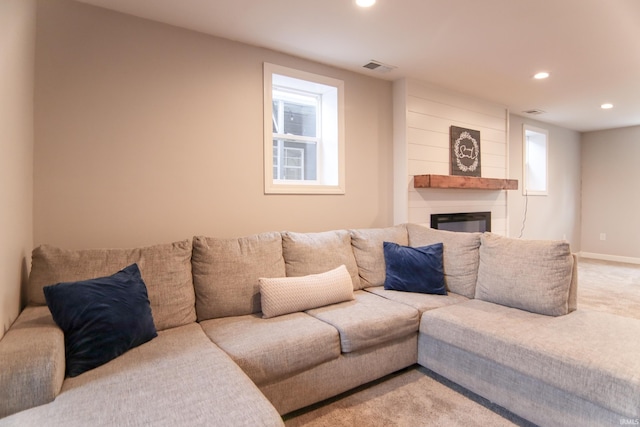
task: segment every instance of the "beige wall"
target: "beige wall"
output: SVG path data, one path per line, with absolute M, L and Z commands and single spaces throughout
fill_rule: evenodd
M 36 51 L 35 244 L 47 243 L 71 248 L 131 246 L 189 238 L 196 234 L 225 237 L 271 230 L 317 231 L 338 228 L 387 226 L 392 224 L 392 83 L 270 51 L 124 15 L 71 1 L 40 0 L 38 4 L 38 43 Z M 345 81 L 346 121 L 346 195 L 263 195 L 262 64 L 266 61 L 340 79 Z
M 19 313 L 21 302 L 21 283 L 25 282 L 33 237 L 32 232 L 33 170 L 33 82 L 36 9 L 34 0 L 0 0 L 0 145 L 2 153 L 0 159 L 0 339 Z
M 582 160 L 583 180 L 582 217 L 582 252 L 600 258 L 640 263 L 640 224 L 638 216 L 640 209 L 639 187 L 640 183 L 640 168 L 638 164 L 640 157 L 640 126 L 584 133 L 582 137 Z M 600 233 L 606 234 L 606 240 L 600 240 Z
M 581 225 L 581 153 L 580 136 L 578 132 L 511 114 L 510 118 L 509 159 L 509 178 L 519 179 L 519 190 L 508 192 L 509 225 L 510 237 L 519 237 L 522 231 L 522 239 L 565 239 L 569 241 L 574 252 L 580 251 L 581 245 L 580 233 Z M 528 196 L 527 202 L 522 192 L 523 168 L 523 123 L 549 130 L 548 146 L 549 150 L 548 157 L 549 179 L 548 196 Z M 524 230 L 522 228 L 526 204 L 526 220 Z

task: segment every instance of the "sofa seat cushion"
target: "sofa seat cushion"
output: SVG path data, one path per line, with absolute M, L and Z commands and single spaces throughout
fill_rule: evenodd
M 408 335 L 417 331 L 419 324 L 419 312 L 414 308 L 378 296 L 363 290 L 354 292 L 354 300 L 306 311 L 310 315 L 331 325 L 339 331 L 341 351 L 347 353 L 358 351 Z
M 418 310 L 420 314 L 430 310 L 442 307 L 467 301 L 470 299 L 466 297 L 449 291 L 448 295 L 427 294 L 392 290 L 387 290 L 382 286 L 366 288 L 366 291 L 390 300 L 410 306 Z
M 0 425 L 42 426 L 166 426 L 187 425 L 191 426 L 232 425 L 282 426 L 282 420 L 275 409 L 237 365 L 219 348 L 209 340 L 197 323 L 184 326 L 159 332 L 157 338 L 134 349 L 104 365 L 73 378 L 66 379 L 61 392 L 53 402 L 15 414 L 0 421 Z
M 256 384 L 260 385 L 282 379 L 341 356 L 337 329 L 304 313 L 293 313 L 263 320 L 259 314 L 213 319 L 201 322 L 201 326 L 209 338 L 231 356 L 231 357 Z
M 579 310 L 565 316 L 555 317 L 536 314 L 479 300 L 470 301 L 430 311 L 424 313 L 420 325 L 420 334 L 454 346 L 512 369 L 525 375 L 587 400 L 617 413 L 632 417 L 640 417 L 640 320 L 620 317 L 612 314 L 585 310 Z

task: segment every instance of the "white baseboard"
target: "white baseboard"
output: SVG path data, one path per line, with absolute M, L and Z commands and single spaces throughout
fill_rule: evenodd
M 579 252 L 578 256 L 586 258 L 602 260 L 634 264 L 640 264 L 640 258 L 611 255 L 585 252 Z

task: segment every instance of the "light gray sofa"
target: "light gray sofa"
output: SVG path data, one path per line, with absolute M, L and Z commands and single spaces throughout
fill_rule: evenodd
M 575 309 L 577 280 L 575 260 L 566 244 L 555 242 L 527 242 L 486 234 L 445 232 L 410 224 L 381 229 L 339 230 L 320 233 L 271 232 L 235 239 L 219 239 L 199 236 L 190 241 L 128 250 L 120 249 L 71 251 L 45 246 L 34 249 L 29 288 L 30 303 L 0 342 L 0 418 L 1 425 L 282 425 L 280 416 L 418 363 L 540 425 L 599 425 L 640 418 L 640 321 Z M 44 285 L 111 274 L 133 262 L 138 263 L 146 285 L 158 336 L 105 364 L 74 378 L 65 378 L 64 335 L 53 321 L 41 292 Z M 448 296 L 384 290 L 385 267 L 382 243 L 387 241 L 402 245 L 421 246 L 443 242 L 445 279 Z M 332 277 L 325 296 L 318 294 L 312 279 Z M 324 276 L 338 267 L 346 270 Z M 345 297 L 345 279 L 350 289 Z

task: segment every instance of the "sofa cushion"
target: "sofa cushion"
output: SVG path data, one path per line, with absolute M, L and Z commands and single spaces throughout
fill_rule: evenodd
M 210 339 L 226 352 L 258 386 L 285 378 L 311 368 L 340 356 L 340 346 L 337 329 L 304 313 L 293 313 L 266 319 L 257 314 L 213 319 L 201 322 L 201 327 Z
M 351 245 L 351 235 L 346 229 L 316 233 L 306 233 L 282 232 L 283 253 L 285 262 L 287 276 L 302 276 L 325 272 L 344 264 L 352 278 L 354 290 L 361 287 L 357 266 Z
M 437 243 L 429 246 L 417 247 L 402 246 L 391 242 L 384 242 L 384 253 L 386 268 L 386 276 L 384 284 L 384 289 L 412 292 L 446 295 L 447 291 L 444 283 L 443 262 L 442 258 L 443 248 L 442 243 Z
M 406 246 L 408 244 L 408 236 L 405 224 L 392 227 L 350 230 L 352 248 L 357 265 L 362 289 L 372 286 L 380 286 L 384 284 L 386 274 L 383 247 L 383 241 L 391 242 Z
M 136 348 L 109 362 L 80 376 L 66 379 L 61 392 L 53 402 L 15 414 L 0 421 L 14 426 L 58 426 L 62 427 L 101 426 L 283 426 L 282 420 L 275 409 L 252 382 L 232 360 L 205 335 L 198 324 L 192 323 L 188 325 L 159 332 L 157 338 Z
M 372 347 L 416 332 L 418 328 L 419 314 L 417 310 L 411 307 L 388 300 L 363 290 L 354 292 L 355 300 L 306 311 L 306 313 L 333 326 L 339 331 L 341 350 L 344 354 Z
M 230 316 L 237 316 L 261 312 L 258 278 L 263 277 L 285 277 L 285 267 L 282 252 L 282 240 L 279 232 L 268 232 L 245 237 L 224 239 L 198 236 L 193 239 L 193 275 L 196 297 L 196 309 L 199 320 Z
M 325 273 L 296 277 L 272 278 L 259 278 L 263 317 L 267 318 L 324 306 L 353 299 L 353 284 L 350 276 L 345 266 L 341 266 Z
M 563 315 L 569 313 L 569 296 L 574 262 L 568 243 L 563 241 L 537 241 L 508 238 L 485 232 L 481 239 L 480 262 L 475 298 L 550 316 Z
M 554 317 L 541 315 L 479 300 L 471 300 L 423 313 L 419 334 L 438 340 L 494 362 L 620 414 L 640 416 L 640 357 L 640 320 L 587 310 L 578 310 L 565 316 Z
M 154 321 L 157 331 L 190 323 L 196 321 L 195 306 L 195 297 L 191 271 L 191 241 L 185 240 L 180 242 L 130 249 L 102 249 L 68 250 L 46 245 L 35 248 L 32 254 L 32 267 L 29 279 L 29 299 L 32 303 L 42 305 L 46 303 L 42 287 L 62 282 L 72 282 L 110 275 L 134 263 L 138 265 L 147 288 Z
M 481 233 L 467 233 L 433 229 L 417 224 L 407 224 L 409 246 L 424 246 L 436 243 L 443 243 L 443 263 L 446 287 L 450 291 L 474 299 L 479 261 L 479 250 Z
M 450 292 L 445 295 L 417 293 L 411 293 L 393 290 L 387 290 L 382 286 L 366 288 L 366 291 L 390 300 L 410 306 L 418 310 L 421 315 L 426 311 L 462 302 L 468 301 L 469 298 Z
M 64 333 L 65 345 L 66 374 L 72 378 L 116 358 L 127 351 L 156 337 L 157 333 L 154 325 L 146 288 L 137 264 L 132 265 L 110 276 L 83 281 L 62 283 L 44 287 L 45 298 L 54 320 Z

